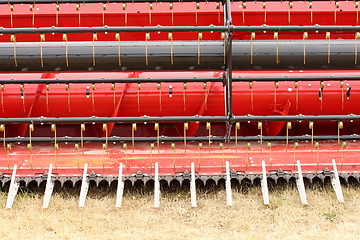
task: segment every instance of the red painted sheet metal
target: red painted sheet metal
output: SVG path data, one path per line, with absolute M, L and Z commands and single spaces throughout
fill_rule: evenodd
M 125 175 L 136 174 L 139 170 L 144 174 L 154 174 L 154 163 L 158 162 L 161 175 L 174 175 L 190 170 L 191 161 L 195 163 L 197 175 L 222 175 L 225 171 L 225 161 L 229 161 L 232 170 L 246 174 L 261 174 L 261 161 L 266 161 L 267 171 L 272 172 L 280 169 L 293 173 L 297 172 L 294 160 L 300 160 L 304 173 L 314 173 L 327 169 L 332 170 L 332 158 L 337 161 L 339 173 L 351 173 L 360 171 L 359 155 L 360 147 L 358 142 L 349 142 L 346 148 L 339 148 L 337 142 L 320 142 L 319 148 L 312 147 L 310 143 L 300 143 L 296 150 L 292 142 L 287 146 L 283 143 L 273 143 L 271 150 L 259 144 L 252 144 L 250 149 L 246 150 L 245 144 L 240 142 L 238 146 L 233 143 L 225 144 L 223 152 L 219 147 L 218 143 L 212 143 L 210 147 L 205 143 L 200 151 L 197 144 L 188 143 L 185 152 L 182 143 L 176 143 L 175 154 L 169 143 L 160 144 L 159 153 L 156 144 L 150 155 L 150 143 L 136 143 L 134 153 L 129 145 L 128 150 L 122 149 L 122 144 L 111 144 L 107 153 L 102 150 L 100 143 L 85 143 L 84 153 L 80 150 L 75 150 L 73 144 L 61 144 L 55 156 L 53 145 L 45 144 L 34 144 L 32 157 L 24 145 L 15 145 L 6 155 L 3 150 L 0 154 L 0 173 L 10 174 L 14 164 L 19 165 L 18 176 L 36 175 L 44 173 L 51 162 L 56 167 L 53 173 L 62 176 L 80 176 L 85 163 L 89 164 L 89 171 L 93 171 L 98 174 L 117 176 L 119 163 L 123 162 Z

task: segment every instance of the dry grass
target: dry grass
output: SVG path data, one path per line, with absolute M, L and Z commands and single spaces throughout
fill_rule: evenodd
M 360 189 L 352 187 L 344 188 L 345 204 L 339 204 L 330 188 L 315 190 L 307 190 L 308 198 L 310 205 L 305 207 L 300 204 L 299 197 L 296 189 L 275 190 L 270 194 L 271 204 L 268 208 L 262 205 L 261 192 L 259 188 L 251 188 L 248 194 L 233 191 L 234 207 L 227 207 L 225 203 L 225 191 L 198 194 L 198 201 L 199 207 L 193 210 L 190 206 L 190 199 L 187 192 L 171 193 L 162 196 L 160 209 L 153 209 L 153 195 L 127 194 L 124 199 L 123 206 L 117 210 L 114 206 L 115 198 L 114 194 L 103 196 L 93 193 L 87 200 L 85 208 L 81 209 L 77 207 L 78 198 L 74 195 L 56 194 L 52 197 L 49 209 L 41 210 L 42 196 L 35 194 L 25 194 L 17 197 L 13 209 L 9 210 L 4 209 L 6 198 L 5 192 L 0 193 L 0 201 L 3 205 L 0 209 L 0 239 L 123 239 L 127 238 L 138 239 L 276 239 L 311 239 L 315 237 L 322 239 L 360 239 Z

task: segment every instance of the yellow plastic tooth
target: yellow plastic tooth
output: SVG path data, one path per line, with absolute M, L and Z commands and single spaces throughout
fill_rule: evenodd
M 135 138 L 134 140 L 135 136 L 135 132 L 137 128 L 136 123 L 132 123 L 132 150 L 134 154 L 135 140 Z
M 20 92 L 22 96 L 21 95 L 23 105 L 23 109 L 24 113 L 26 112 L 25 105 L 25 89 L 24 84 L 20 84 Z
M 337 10 L 339 7 L 339 2 L 337 1 L 335 1 L 334 17 L 334 25 L 338 24 L 337 23 Z
M 342 111 L 344 108 L 344 82 L 342 79 L 339 84 L 341 89 L 341 93 L 342 107 Z
M 62 36 L 62 40 L 65 41 L 65 58 L 67 68 L 69 66 L 68 51 L 68 38 L 66 33 L 65 32 Z
M 255 32 L 253 32 L 251 33 L 250 42 L 250 64 L 253 64 L 253 41 L 255 40 L 256 36 Z
M 211 124 L 210 122 L 206 122 L 206 130 L 208 130 L 208 150 L 210 154 L 211 146 Z
M 184 150 L 186 154 L 187 146 L 187 142 L 186 138 L 187 134 L 186 133 L 189 127 L 187 122 L 185 122 L 184 125 Z
M 324 88 L 325 86 L 325 85 L 324 81 L 321 81 L 320 84 L 320 88 Z
M 116 33 L 115 35 L 115 39 L 118 43 L 118 65 L 121 66 L 121 49 L 120 42 L 121 40 L 120 33 Z
M 279 64 L 279 44 L 278 40 L 279 40 L 278 32 L 274 32 L 274 38 L 276 41 L 276 64 Z
M 222 156 L 221 154 L 222 158 L 222 169 L 224 169 L 224 144 L 225 143 L 221 142 L 219 143 L 219 147 L 221 150 Z
M 358 1 L 354 1 L 354 3 L 356 10 L 356 25 L 358 25 L 358 24 L 359 20 L 358 22 L 359 17 L 358 10 L 359 6 L 359 2 Z
M 145 48 L 146 60 L 145 58 L 146 64 L 147 65 L 149 64 L 148 57 L 148 40 L 150 40 L 150 33 L 146 33 L 145 36 L 145 44 L 146 44 Z
M 153 5 L 150 1 L 149 6 L 149 24 L 151 27 L 152 23 L 152 16 L 151 12 L 153 9 Z
M 293 4 L 292 1 L 289 1 L 288 6 L 288 23 L 290 26 L 291 18 L 291 9 L 293 8 Z
M 236 122 L 235 125 L 235 138 L 236 150 L 236 154 L 238 151 L 238 132 L 240 129 L 240 122 Z
M 309 39 L 308 38 L 308 34 L 309 33 L 305 32 L 303 34 L 303 48 L 304 60 L 303 64 L 304 62 L 304 66 L 306 63 L 306 47 L 305 40 Z
M 200 3 L 196 2 L 196 13 L 195 11 L 196 15 L 196 27 L 198 24 L 198 11 L 200 8 Z
M 310 16 L 310 24 L 313 25 L 313 11 L 312 7 L 313 7 L 312 1 L 309 2 Z
M 275 81 L 274 84 L 274 110 L 276 110 L 277 104 L 277 89 L 279 88 L 279 84 L 278 81 Z
M 264 1 L 263 0 L 262 7 L 264 10 L 264 24 L 266 24 L 267 20 L 267 15 L 266 6 L 266 2 Z
M 57 151 L 59 148 L 59 146 L 57 142 L 57 135 L 56 124 L 54 123 L 52 124 L 51 125 L 51 131 L 55 132 L 54 133 L 54 150 L 55 164 L 55 168 L 57 168 Z
M 298 92 L 298 81 L 295 81 L 294 83 L 294 87 L 296 90 L 296 110 L 298 110 L 299 95 Z
M 12 4 L 9 5 L 10 9 L 10 24 L 12 28 L 13 26 L 13 17 L 14 5 Z
M 68 110 L 70 113 L 71 109 L 70 104 L 71 100 L 70 95 L 70 84 L 68 83 L 66 83 L 65 88 L 66 92 L 67 90 L 68 102 L 67 100 L 68 106 Z
M 245 24 L 245 16 L 246 2 L 242 2 L 242 20 L 244 26 Z
M 224 55 L 223 59 L 223 63 L 225 66 L 226 62 L 226 35 L 223 31 L 221 34 L 221 38 L 223 41 L 223 57 Z
M 203 37 L 202 32 L 199 32 L 198 35 L 198 65 L 200 65 L 200 57 L 201 53 L 200 46 L 200 42 L 202 39 L 202 35 Z
M 150 143 L 150 164 L 151 172 L 152 174 L 153 160 L 153 155 L 154 143 Z
M 328 41 L 328 61 L 327 59 L 328 63 L 329 65 L 331 61 L 331 47 L 330 40 L 331 42 L 330 37 L 330 32 L 326 32 L 326 38 Z
M 255 109 L 254 108 L 254 94 L 253 87 L 253 83 L 251 80 L 249 83 L 250 94 L 251 106 L 251 110 Z
M 82 123 L 80 126 L 80 131 L 81 129 L 80 134 L 80 142 L 81 146 L 82 154 L 84 154 L 84 143 L 83 136 L 85 129 L 85 123 Z
M 43 48 L 42 44 L 45 40 L 45 34 L 41 33 L 43 34 L 40 34 L 40 55 L 41 67 L 44 67 L 43 54 Z
M 286 151 L 288 151 L 289 136 L 289 129 L 293 128 L 292 127 L 292 126 L 291 122 L 287 122 L 286 127 Z
M 260 131 L 260 151 L 262 152 L 263 137 L 263 126 L 262 122 L 258 122 L 258 128 Z
M 176 169 L 176 147 L 175 143 L 171 143 L 171 149 L 173 149 L 173 166 L 175 172 Z
M 202 149 L 203 145 L 201 142 L 198 144 L 198 171 L 200 171 L 201 161 L 200 155 L 201 151 L 200 150 Z
M 4 105 L 4 97 L 5 85 L 3 84 L 1 84 L 1 100 L 2 112 L 4 113 L 5 112 Z
M 185 81 L 183 84 L 183 101 L 184 111 L 186 111 L 186 94 L 187 84 Z
M 34 6 L 35 8 L 34 4 L 30 4 L 30 10 L 32 13 L 32 25 L 34 28 L 35 24 L 35 15 Z
M 140 97 L 141 83 L 138 83 L 137 86 L 137 98 L 138 108 L 138 112 L 140 112 Z
M 296 150 L 299 146 L 299 144 L 300 143 L 296 142 L 294 144 L 294 157 L 293 155 L 294 159 L 293 164 L 293 168 L 296 169 Z
M 272 143 L 271 142 L 267 142 L 267 147 L 269 150 L 269 161 L 270 159 L 269 163 L 270 161 L 270 167 L 269 165 L 271 171 L 272 163 Z
M 81 22 L 81 16 L 80 9 L 80 5 L 78 2 L 76 5 L 76 11 L 78 11 L 78 24 L 80 28 Z
M 174 60 L 173 45 L 173 35 L 170 31 L 168 34 L 168 40 L 169 40 L 171 45 L 170 46 L 170 57 L 171 63 L 172 65 L 174 64 Z
M 157 133 L 157 148 L 159 154 L 160 152 L 160 134 L 159 123 L 155 123 L 154 125 L 154 129 Z
M 14 43 L 13 53 L 14 57 L 14 63 L 16 67 L 18 66 L 17 61 L 17 56 L 16 41 L 16 37 L 13 33 L 10 37 L 10 41 Z
M 160 113 L 162 110 L 162 96 L 161 83 L 157 83 L 157 90 L 159 90 L 159 103 Z
M 107 9 L 107 4 L 105 3 L 103 3 L 102 8 L 103 12 L 102 13 L 102 22 L 104 26 L 105 24 L 105 12 Z
M 309 124 L 309 128 L 311 131 L 311 151 L 313 151 L 314 141 L 314 122 L 310 121 Z
M 123 143 L 123 147 L 125 154 L 125 155 L 126 168 L 128 168 L 128 155 L 127 148 L 128 150 L 127 143 Z
M 354 59 L 354 63 L 357 64 L 358 62 L 358 41 L 360 38 L 360 32 L 356 32 L 355 35 L 355 50 Z
M 99 40 L 98 39 L 97 33 L 93 33 L 93 39 L 92 44 L 93 42 L 92 47 L 92 54 L 93 66 L 97 65 L 96 64 L 95 53 L 95 41 Z
M 316 158 L 317 168 L 317 172 L 319 169 L 318 170 L 319 167 L 319 146 L 320 148 L 319 142 L 315 142 L 315 147 L 317 150 Z
M 128 20 L 127 8 L 127 4 L 125 3 L 123 3 L 122 8 L 124 12 L 125 10 L 124 19 L 125 26 L 127 26 L 127 21 L 128 23 L 127 19 Z
M 57 2 L 56 7 L 56 26 L 58 26 L 59 20 L 59 16 L 58 12 L 60 11 L 60 6 Z
M 339 170 L 343 170 L 344 156 L 344 150 L 347 146 L 347 145 L 346 141 L 343 141 L 341 145 L 341 169 Z
M 48 113 L 49 111 L 49 100 L 48 93 L 49 95 L 50 85 L 48 84 L 46 84 L 46 89 L 45 93 L 46 97 L 46 107 Z
M 220 2 L 217 2 L 216 5 L 216 9 L 218 9 L 218 25 L 220 25 L 220 14 L 221 16 L 220 11 Z
M 95 111 L 95 93 L 96 87 L 95 83 L 92 83 L 92 89 L 91 93 L 92 107 L 94 113 Z
M 246 169 L 247 171 L 248 165 L 248 159 L 249 161 L 248 156 L 248 150 L 252 149 L 251 148 L 251 146 L 250 142 L 247 142 L 246 147 L 245 157 Z
M 340 141 L 340 130 L 343 129 L 344 126 L 342 121 L 339 121 L 338 124 L 338 132 L 337 130 L 338 138 L 338 152 L 340 149 L 341 144 Z

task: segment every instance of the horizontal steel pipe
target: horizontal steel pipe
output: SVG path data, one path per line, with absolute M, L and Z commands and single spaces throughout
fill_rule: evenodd
M 0 0 L 0 4 L 33 4 L 54 3 L 104 3 L 147 3 L 145 2 L 153 3 L 157 3 L 157 1 L 155 0 Z M 163 0 L 160 2 L 224 2 L 221 0 Z
M 0 84 L 40 84 L 69 83 L 154 83 L 177 82 L 182 82 L 180 83 L 189 82 L 222 82 L 224 78 L 216 77 L 203 78 L 201 77 L 195 77 L 191 78 L 98 78 L 90 79 L 92 78 L 76 79 L 61 79 L 57 78 L 51 79 L 0 79 Z M 360 75 L 359 78 L 360 81 Z
M 0 43 L 0 71 L 51 71 L 124 70 L 204 70 L 225 69 L 223 41 L 176 41 L 120 42 L 121 54 L 119 55 L 119 42 L 98 42 L 54 42 L 32 43 L 28 42 L 8 43 Z M 297 69 L 360 68 L 354 61 L 356 55 L 355 50 L 358 43 L 354 40 L 330 40 L 310 40 L 305 42 L 301 40 L 275 41 L 253 41 L 251 45 L 250 41 L 234 41 L 232 45 L 232 61 L 233 69 Z M 304 64 L 304 43 L 306 47 L 306 64 Z M 16 57 L 14 53 L 14 47 L 16 47 Z M 65 63 L 67 57 L 69 66 Z M 171 57 L 171 49 L 173 49 L 173 54 Z M 170 62 L 172 56 L 174 63 Z M 252 63 L 250 60 L 252 51 Z
M 0 123 L 5 124 L 28 123 L 33 123 L 37 124 L 44 123 L 142 123 L 146 122 L 149 123 L 172 122 L 170 123 L 179 122 L 223 122 L 232 121 L 241 122 L 276 121 L 360 121 L 360 115 L 351 115 L 318 115 L 320 116 L 293 115 L 281 116 L 283 115 L 261 116 L 236 116 L 230 119 L 225 116 L 177 116 L 155 117 L 82 117 L 74 117 L 52 118 L 41 117 L 39 118 L 32 117 L 28 118 L 0 118 Z
M 339 137 L 336 135 L 329 135 L 313 136 L 307 135 L 305 136 L 264 136 L 261 138 L 258 136 L 241 136 L 237 137 L 238 141 L 246 142 L 259 141 L 277 141 L 282 142 L 287 140 L 290 141 L 335 141 L 339 140 L 344 141 L 353 141 L 360 140 L 360 135 L 343 135 Z M 82 137 L 84 138 L 76 137 L 57 137 L 56 140 L 58 142 L 73 142 L 77 143 L 82 141 L 85 142 L 132 142 L 133 140 L 136 142 L 156 142 L 158 139 L 157 137 L 111 137 L 106 138 L 104 137 Z M 0 142 L 4 142 L 10 143 L 14 142 L 16 143 L 20 142 L 28 143 L 31 139 L 28 137 L 23 137 L 19 138 L 15 137 L 8 138 L 0 138 Z M 160 136 L 159 140 L 162 142 L 183 142 L 185 137 L 172 137 Z M 205 136 L 199 137 L 186 137 L 186 142 L 205 142 L 209 141 L 209 137 Z M 50 137 L 32 137 L 31 140 L 33 142 L 54 142 L 56 138 Z M 218 136 L 211 136 L 210 139 L 211 141 L 220 142 L 224 142 L 226 138 Z M 230 141 L 235 141 L 236 137 L 230 137 Z
M 51 84 L 62 83 L 60 84 L 71 83 L 165 83 L 178 82 L 182 83 L 187 82 L 222 82 L 224 79 L 221 77 L 210 77 L 206 78 L 200 77 L 194 77 L 192 78 L 86 78 L 60 79 L 61 78 L 48 79 L 0 79 L 0 84 Z M 322 76 L 299 76 L 295 77 L 291 76 L 267 77 L 233 77 L 232 80 L 234 82 L 272 82 L 279 81 L 277 82 L 290 81 L 356 81 L 360 80 L 360 76 L 339 76 L 326 75 Z M 236 75 L 235 73 L 232 75 Z
M 147 2 L 156 3 L 158 2 L 155 0 L 0 0 L 0 4 L 32 4 L 53 3 L 104 3 L 110 3 L 108 2 L 117 3 L 143 3 Z M 173 3 L 180 2 L 221 2 L 219 3 L 225 2 L 222 0 L 163 0 L 160 2 L 175 2 Z M 279 0 L 266 0 L 266 2 L 279 2 Z M 252 2 L 255 0 L 241 0 L 241 2 Z M 313 2 L 320 1 L 326 1 L 328 2 L 330 0 L 312 0 Z M 292 1 L 295 2 L 297 1 Z
M 349 25 L 312 25 L 300 26 L 296 25 L 272 26 L 267 25 L 253 26 L 236 26 L 232 25 L 226 26 L 159 26 L 150 26 L 142 27 L 134 26 L 124 27 L 120 26 L 88 27 L 56 27 L 24 28 L 0 28 L 0 34 L 13 34 L 56 33 L 86 33 L 113 32 L 117 33 L 126 32 L 194 32 L 261 32 L 265 31 L 274 32 L 317 32 L 321 31 L 334 32 L 342 31 L 351 32 L 360 31 L 360 25 L 355 26 Z

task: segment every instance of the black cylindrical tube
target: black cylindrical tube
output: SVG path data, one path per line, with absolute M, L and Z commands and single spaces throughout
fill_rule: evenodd
M 32 42 L 0 43 L 0 71 L 87 71 L 91 70 L 102 71 L 135 70 L 220 70 L 225 69 L 223 41 L 196 41 L 147 41 L 126 42 L 106 41 L 96 41 L 94 42 Z M 353 40 L 311 40 L 307 41 L 297 40 L 280 40 L 278 41 L 233 41 L 232 52 L 232 61 L 233 69 L 334 69 L 338 68 L 347 69 L 360 68 L 359 64 L 355 64 L 355 52 L 357 41 Z M 173 51 L 173 65 L 171 61 L 171 47 Z M 251 65 L 250 58 L 251 51 L 253 60 Z M 69 66 L 66 65 L 66 56 L 68 60 Z M 14 50 L 16 46 L 16 57 Z

